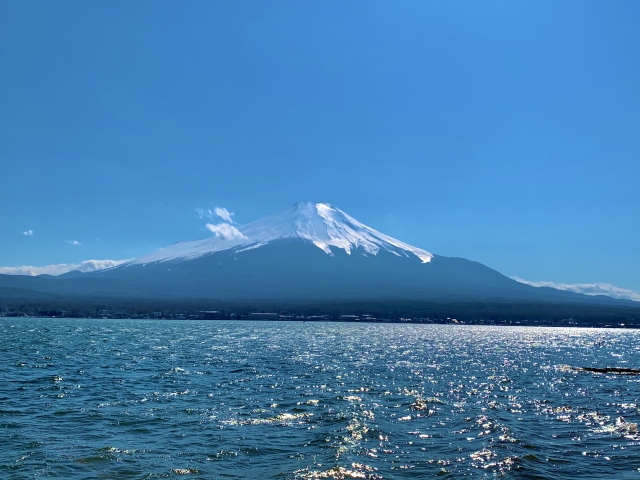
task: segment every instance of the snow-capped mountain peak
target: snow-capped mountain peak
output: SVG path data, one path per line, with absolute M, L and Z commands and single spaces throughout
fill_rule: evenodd
M 310 242 L 328 254 L 333 255 L 332 248 L 342 249 L 349 255 L 357 249 L 363 249 L 366 254 L 375 255 L 382 249 L 399 256 L 417 256 L 424 264 L 431 260 L 432 254 L 424 250 L 412 246 L 386 235 L 363 224 L 339 209 L 327 203 L 298 202 L 276 213 L 250 223 L 237 227 L 227 224 L 209 225 L 210 230 L 215 233 L 214 237 L 196 241 L 181 242 L 135 260 L 131 264 L 144 264 L 182 259 L 186 260 L 200 257 L 214 252 L 233 249 L 236 253 L 260 247 L 276 240 L 293 239 L 302 239 Z

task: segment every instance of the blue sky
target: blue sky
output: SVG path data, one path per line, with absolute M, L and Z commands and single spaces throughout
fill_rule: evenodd
M 134 257 L 180 240 L 202 238 L 209 234 L 195 209 L 223 206 L 234 212 L 237 223 L 249 222 L 300 200 L 327 201 L 378 230 L 435 253 L 478 260 L 504 273 L 530 280 L 573 283 L 604 282 L 640 292 L 640 1 L 402 2 L 0 2 L 0 266 L 39 265 Z

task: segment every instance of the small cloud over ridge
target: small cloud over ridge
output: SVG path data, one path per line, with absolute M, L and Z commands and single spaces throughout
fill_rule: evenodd
M 35 276 L 44 274 L 53 275 L 60 275 L 74 270 L 78 270 L 82 272 L 90 272 L 113 267 L 125 262 L 129 260 L 114 260 L 106 259 L 104 260 L 87 260 L 77 264 L 57 264 L 42 266 L 29 266 L 7 267 L 0 267 L 0 274 L 11 275 L 20 275 Z
M 228 211 L 225 207 L 216 207 L 213 209 L 208 209 L 198 208 L 195 210 L 199 217 L 205 219 L 214 220 L 216 216 L 222 218 L 226 222 L 231 224 L 235 223 L 232 218 L 235 213 Z
M 623 299 L 636 301 L 640 302 L 640 294 L 631 290 L 622 288 L 606 283 L 578 284 L 570 284 L 545 281 L 535 282 L 525 280 L 515 276 L 511 278 L 519 282 L 536 287 L 547 287 L 579 293 L 592 296 L 597 295 L 603 295 L 618 299 Z
M 231 217 L 235 214 L 233 212 L 229 212 L 226 208 L 222 207 L 215 207 L 214 211 L 215 215 L 216 215 L 224 220 L 229 223 L 235 223 Z
M 26 231 L 22 231 L 23 235 L 28 236 L 33 236 L 34 234 L 33 230 L 28 230 Z
M 227 223 L 222 223 L 215 225 L 208 223 L 206 225 L 206 228 L 216 235 L 214 236 L 226 239 L 247 238 L 235 227 Z
M 82 244 L 82 243 L 76 240 L 68 240 L 65 242 L 71 245 L 77 246 L 81 246 Z

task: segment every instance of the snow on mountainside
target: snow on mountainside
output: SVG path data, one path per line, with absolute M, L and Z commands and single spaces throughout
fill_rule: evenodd
M 228 224 L 213 226 L 216 236 L 202 240 L 181 242 L 129 262 L 125 265 L 141 265 L 159 262 L 193 259 L 219 251 L 234 249 L 236 253 L 257 248 L 277 240 L 294 239 L 301 239 L 312 243 L 329 255 L 333 255 L 331 248 L 343 249 L 350 255 L 355 249 L 362 248 L 367 254 L 375 255 L 382 249 L 399 256 L 416 256 L 424 263 L 430 262 L 433 255 L 425 250 L 414 247 L 375 230 L 361 223 L 341 210 L 326 203 L 299 202 L 281 211 L 237 228 Z

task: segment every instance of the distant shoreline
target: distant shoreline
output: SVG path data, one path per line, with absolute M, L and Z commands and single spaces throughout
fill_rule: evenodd
M 300 319 L 290 318 L 194 318 L 113 317 L 66 316 L 12 315 L 0 315 L 0 318 L 15 319 L 48 319 L 52 320 L 65 319 L 92 320 L 137 320 L 163 322 L 187 322 L 191 321 L 206 322 L 253 322 L 324 323 L 376 324 L 436 325 L 465 326 L 527 327 L 562 328 L 588 328 L 628 330 L 633 329 L 640 329 L 640 323 L 620 324 L 598 324 L 559 322 L 528 322 L 524 321 L 508 322 L 494 322 L 486 321 L 482 322 L 446 321 L 422 321 L 418 319 L 409 319 L 403 318 L 395 319 L 361 319 L 355 320 L 324 318 L 323 319 L 311 318 Z
M 640 328 L 640 306 L 613 306 L 537 303 L 505 303 L 481 301 L 457 302 L 435 301 L 414 301 L 399 299 L 382 299 L 374 301 L 353 300 L 347 301 L 297 301 L 283 302 L 263 300 L 227 301 L 208 299 L 190 300 L 158 299 L 70 298 L 61 297 L 54 299 L 26 299 L 0 301 L 0 317 L 65 318 L 151 319 L 160 320 L 238 320 L 312 322 L 447 324 L 525 326 L 542 326 L 616 328 Z

